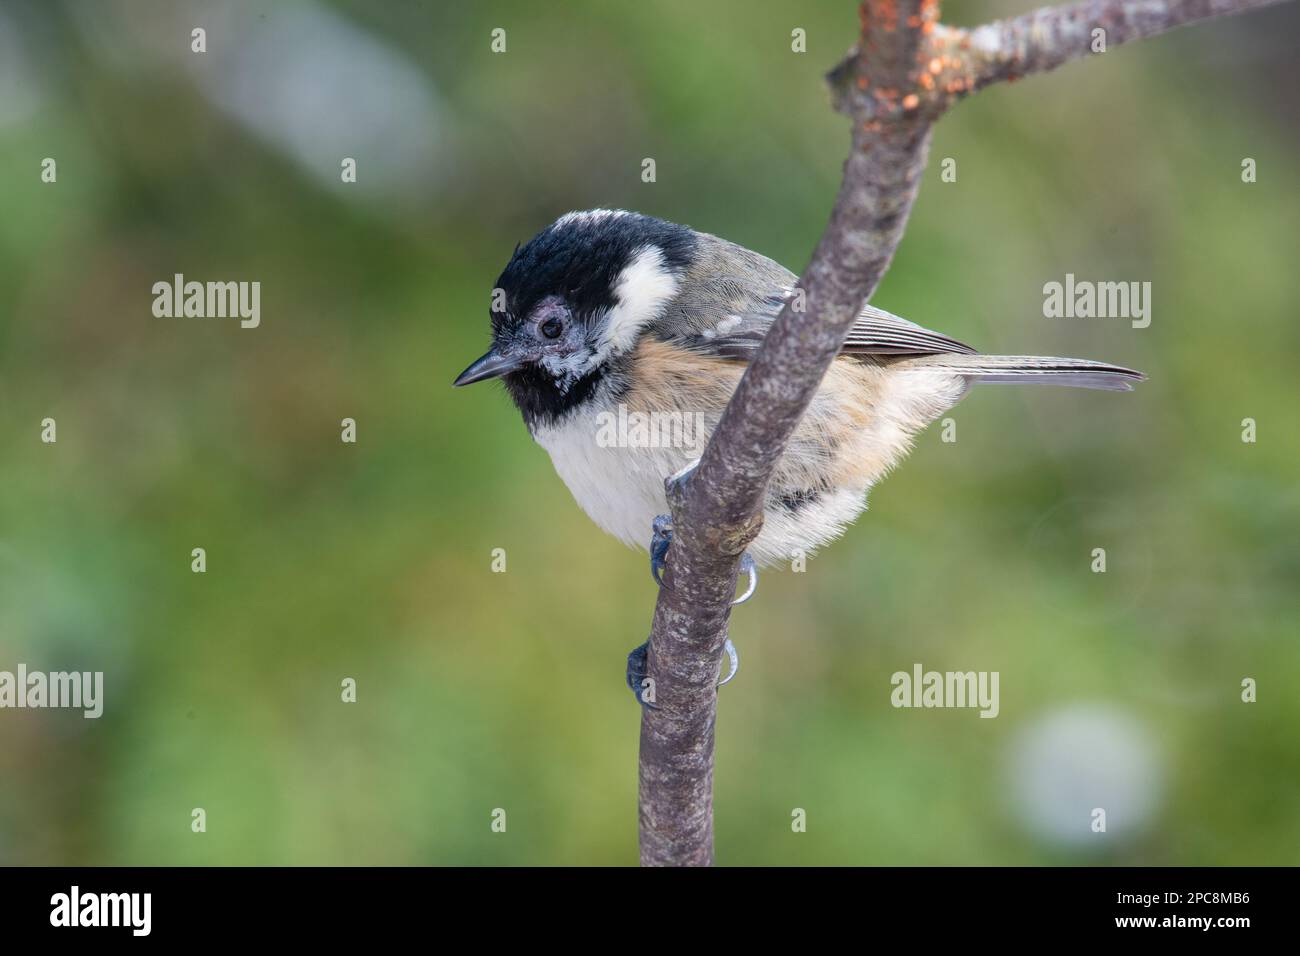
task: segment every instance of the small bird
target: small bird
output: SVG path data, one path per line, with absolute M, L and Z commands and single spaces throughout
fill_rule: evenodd
M 685 473 L 696 462 L 745 370 L 787 298 L 795 294 L 796 275 L 757 252 L 685 226 L 628 211 L 598 209 L 564 215 L 516 250 L 496 283 L 491 314 L 492 348 L 454 380 L 457 386 L 499 377 L 574 498 L 598 526 L 628 544 L 644 546 L 650 529 L 652 573 L 658 582 L 671 534 L 664 480 Z M 868 490 L 905 456 L 917 434 L 955 404 L 975 382 L 1042 383 L 1125 391 L 1145 376 L 1127 368 L 1083 359 L 979 354 L 966 344 L 870 306 L 863 309 L 786 448 L 768 488 L 762 527 L 744 564 L 754 585 L 753 565 L 772 566 L 810 555 L 839 536 L 866 507 Z

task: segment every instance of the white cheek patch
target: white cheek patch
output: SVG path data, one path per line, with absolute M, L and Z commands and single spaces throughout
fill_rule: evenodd
M 678 292 L 679 280 L 667 267 L 661 249 L 652 245 L 641 249 L 622 271 L 613 289 L 618 303 L 608 312 L 606 325 L 601 340 L 602 354 L 627 351 L 634 346 L 640 334 L 648 324 L 661 316 L 666 306 Z

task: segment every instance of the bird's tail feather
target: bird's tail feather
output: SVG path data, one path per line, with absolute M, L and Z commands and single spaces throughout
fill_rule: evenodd
M 1038 383 L 1106 390 L 1131 391 L 1135 382 L 1146 380 L 1146 376 L 1138 371 L 1092 360 L 1041 356 L 1014 356 L 946 353 L 904 359 L 892 364 L 897 370 L 937 371 L 942 370 L 970 377 L 972 381 L 996 383 Z

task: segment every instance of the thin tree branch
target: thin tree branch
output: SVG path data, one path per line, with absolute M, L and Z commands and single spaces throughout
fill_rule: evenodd
M 860 43 L 828 77 L 836 107 L 853 118 L 852 145 L 829 223 L 799 284 L 805 295 L 788 300 L 736 390 L 696 469 L 685 482 L 667 485 L 675 527 L 665 587 L 658 593 L 646 669 L 655 689 L 655 708 L 642 712 L 639 775 L 640 852 L 642 865 L 708 865 L 713 862 L 712 800 L 716 686 L 740 557 L 761 529 L 765 491 L 777 462 L 858 313 L 883 276 L 900 240 L 925 167 L 932 123 L 956 100 L 991 83 L 1049 69 L 1092 52 L 1094 26 L 1105 30 L 1107 48 L 1200 19 L 1253 9 L 1280 0 L 1091 0 L 966 30 L 939 25 L 939 0 L 863 0 Z
M 1131 41 L 1152 37 L 1197 21 L 1274 5 L 1283 0 L 1084 0 L 1068 5 L 1046 8 L 967 30 L 939 25 L 932 31 L 922 71 L 915 77 L 918 108 L 936 115 L 960 98 L 999 81 L 1013 81 L 1028 75 L 1049 71 L 1075 59 L 1097 55 Z

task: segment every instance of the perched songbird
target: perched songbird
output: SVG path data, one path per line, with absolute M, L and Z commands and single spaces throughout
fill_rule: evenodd
M 626 211 L 595 210 L 566 214 L 516 250 L 494 289 L 491 349 L 456 378 L 457 386 L 500 376 L 536 441 L 544 447 L 578 503 L 600 527 L 629 545 L 644 545 L 654 525 L 651 553 L 657 581 L 669 534 L 665 481 L 697 460 L 741 376 L 796 283 L 796 275 L 756 252 L 691 228 Z M 836 538 L 866 508 L 867 491 L 904 457 L 917 433 L 954 405 L 975 382 L 1042 383 L 1125 391 L 1144 376 L 1129 369 L 1083 359 L 982 355 L 963 343 L 872 307 L 864 308 L 780 460 L 767 493 L 762 530 L 749 548 L 754 562 L 767 567 L 807 555 Z

